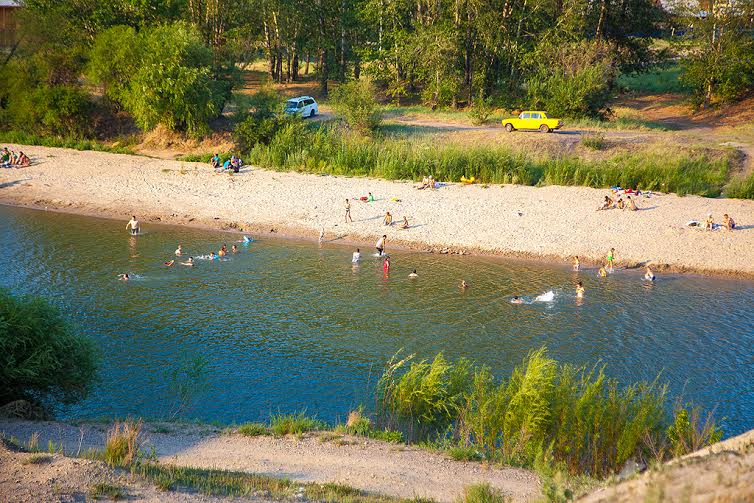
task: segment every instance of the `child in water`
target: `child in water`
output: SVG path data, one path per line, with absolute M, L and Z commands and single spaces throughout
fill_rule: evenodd
M 182 256 L 182 246 L 180 243 L 174 253 L 176 257 L 177 256 Z
M 609 254 L 608 252 L 607 259 L 608 263 L 607 265 L 607 269 L 612 273 L 614 269 L 613 267 L 613 263 L 615 259 L 615 249 L 611 248 Z
M 598 274 L 601 277 L 606 277 L 607 275 L 607 271 L 605 266 L 604 266 L 599 269 Z
M 576 287 L 576 297 L 579 298 L 583 298 L 585 293 L 585 289 L 583 285 L 582 281 L 578 281 Z
M 233 255 L 237 254 L 238 250 L 237 246 L 235 245 L 236 244 L 232 245 L 232 251 L 231 249 Z
M 123 273 L 118 275 L 118 279 L 122 281 L 128 281 L 130 278 L 128 273 Z
M 646 269 L 645 276 L 644 274 L 644 279 L 648 281 L 653 281 L 657 278 L 649 266 L 647 266 Z
M 412 273 L 409 274 L 409 278 L 417 278 L 418 276 L 418 275 L 415 268 Z
M 227 247 L 224 243 L 218 253 L 218 256 L 221 257 L 225 256 L 227 253 Z
M 164 265 L 168 267 L 172 267 L 174 265 L 175 261 L 176 260 L 171 260 L 164 263 Z
M 469 284 L 464 280 L 462 280 L 460 286 L 461 289 L 464 290 L 468 288 L 469 286 Z

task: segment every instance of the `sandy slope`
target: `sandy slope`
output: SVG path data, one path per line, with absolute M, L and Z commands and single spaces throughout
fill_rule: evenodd
M 257 232 L 276 232 L 315 237 L 324 226 L 327 237 L 371 244 L 383 233 L 388 234 L 388 248 L 397 244 L 422 249 L 483 252 L 536 257 L 561 258 L 573 255 L 599 262 L 610 248 L 615 246 L 619 266 L 648 262 L 683 270 L 754 275 L 754 201 L 715 199 L 664 195 L 638 201 L 642 211 L 594 211 L 607 191 L 576 187 L 470 186 L 452 185 L 433 191 L 418 191 L 412 183 L 358 178 L 307 175 L 247 169 L 235 176 L 213 174 L 206 165 L 133 156 L 38 147 L 22 147 L 35 161 L 34 167 L 0 171 L 0 202 L 122 218 L 137 214 L 142 220 L 222 227 L 237 226 Z M 684 227 L 689 219 L 703 220 L 710 211 L 719 222 L 725 212 L 732 214 L 742 229 L 731 233 L 722 231 L 706 232 Z M 343 224 L 344 198 L 363 196 L 370 190 L 379 199 L 373 203 L 353 202 L 353 224 Z M 412 227 L 406 230 L 381 225 L 385 211 L 391 211 L 398 222 L 406 215 Z
M 427 497 L 440 501 L 454 501 L 467 485 L 486 481 L 517 501 L 531 501 L 540 493 L 538 477 L 525 469 L 486 467 L 476 463 L 456 462 L 444 456 L 420 449 L 351 437 L 328 438 L 325 434 L 311 434 L 299 439 L 292 437 L 279 438 L 267 437 L 248 438 L 235 434 L 220 434 L 211 428 L 169 425 L 171 433 L 150 433 L 148 426 L 143 449 L 150 453 L 152 445 L 161 462 L 184 466 L 224 469 L 262 474 L 303 482 L 338 482 L 370 492 L 408 498 L 416 496 Z M 106 428 L 101 425 L 85 425 L 83 429 L 62 423 L 0 420 L 0 432 L 26 442 L 35 431 L 39 434 L 39 445 L 47 445 L 48 440 L 64 445 L 66 453 L 77 453 L 83 430 L 82 448 L 103 449 Z

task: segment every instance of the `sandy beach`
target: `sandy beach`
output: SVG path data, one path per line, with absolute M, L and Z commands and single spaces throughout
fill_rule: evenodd
M 648 263 L 660 270 L 686 271 L 754 277 L 754 201 L 703 198 L 695 196 L 656 195 L 636 200 L 641 211 L 617 210 L 595 211 L 608 191 L 578 187 L 489 186 L 449 184 L 435 190 L 417 190 L 414 182 L 276 172 L 247 166 L 236 175 L 215 174 L 208 165 L 110 153 L 14 145 L 32 156 L 32 167 L 0 170 L 0 203 L 123 219 L 125 223 L 133 213 L 146 225 L 155 222 L 244 230 L 253 233 L 272 233 L 316 239 L 324 227 L 326 240 L 360 244 L 370 249 L 381 234 L 388 234 L 387 248 L 400 247 L 444 253 L 481 253 L 543 259 L 563 264 L 576 254 L 586 263 L 600 264 L 610 248 L 616 248 L 617 267 L 633 267 Z M 740 228 L 735 231 L 706 231 L 685 226 L 689 220 L 704 221 L 709 212 L 719 224 L 724 213 L 731 214 Z M 366 196 L 369 191 L 375 195 L 374 203 L 351 200 L 353 223 L 344 223 L 345 199 Z M 382 225 L 386 210 L 394 216 L 394 226 Z M 408 218 L 410 229 L 399 229 L 404 215 Z

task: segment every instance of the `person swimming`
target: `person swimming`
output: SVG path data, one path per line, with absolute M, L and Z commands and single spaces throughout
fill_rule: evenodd
M 194 265 L 193 257 L 189 257 L 187 261 L 179 263 L 182 265 L 186 266 L 193 267 Z
M 238 249 L 236 245 L 234 244 L 231 249 L 232 254 L 236 254 L 238 253 Z
M 585 294 L 585 289 L 583 285 L 582 281 L 578 281 L 576 287 L 576 297 L 579 298 L 583 298 Z
M 460 286 L 461 289 L 464 290 L 468 288 L 469 286 L 469 284 L 464 280 L 462 280 Z
M 360 250 L 358 247 L 357 249 L 354 253 L 353 251 L 352 259 L 352 263 L 357 263 L 360 261 L 361 253 L 360 255 Z
M 177 256 L 182 256 L 182 246 L 180 243 L 174 253 L 176 257 Z
M 118 275 L 118 279 L 122 281 L 128 281 L 130 278 L 128 273 L 122 273 Z
M 208 256 L 209 261 L 210 260 L 214 260 L 218 258 L 219 257 L 215 255 L 214 252 L 210 252 Z
M 646 269 L 645 276 L 644 274 L 644 279 L 648 281 L 655 281 L 656 277 L 655 275 L 649 266 L 647 266 Z
M 578 256 L 574 256 L 573 263 L 573 270 L 575 271 L 579 271 L 580 269 L 580 263 L 579 258 Z
M 223 257 L 227 255 L 227 248 L 226 244 L 223 244 L 221 248 L 218 252 L 218 256 Z
M 418 275 L 416 269 L 415 269 L 409 274 L 409 278 L 418 278 Z
M 168 267 L 172 267 L 174 265 L 175 261 L 176 260 L 171 260 L 164 263 L 164 265 Z
M 524 302 L 524 300 L 518 296 L 514 296 L 511 300 L 510 302 L 513 304 L 523 304 Z
M 131 220 L 127 223 L 126 227 L 127 231 L 130 227 L 130 231 L 132 235 L 136 235 L 139 234 L 140 227 L 135 215 L 133 215 Z

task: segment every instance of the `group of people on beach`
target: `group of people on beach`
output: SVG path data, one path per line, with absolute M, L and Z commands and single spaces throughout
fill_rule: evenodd
M 626 201 L 619 195 L 617 201 L 613 200 L 612 196 L 606 195 L 601 206 L 596 210 L 620 209 L 626 209 L 630 211 L 636 211 L 639 209 L 636 204 L 635 199 L 632 199 L 631 195 L 626 195 Z
M 31 162 L 30 158 L 21 150 L 18 154 L 11 150 L 7 147 L 3 147 L 0 151 L 0 168 L 26 167 L 30 166 Z
M 216 152 L 211 159 L 210 164 L 213 170 L 217 173 L 239 173 L 243 163 L 242 159 L 234 154 L 223 162 L 219 155 Z
M 345 223 L 352 223 L 353 221 L 351 210 L 352 211 L 351 199 L 347 198 L 346 197 L 344 207 L 345 212 L 344 219 Z M 389 210 L 387 210 L 383 218 L 383 226 L 393 226 L 394 224 L 393 216 Z M 410 226 L 407 216 L 404 215 L 401 223 L 399 227 L 401 229 L 408 229 Z M 375 199 L 370 191 L 367 197 L 359 199 L 365 202 L 373 202 Z M 400 202 L 400 199 L 395 201 Z
M 707 218 L 705 222 L 705 229 L 711 231 L 721 227 L 729 231 L 736 229 L 736 224 L 733 218 L 727 214 L 727 213 L 723 215 L 723 224 L 721 225 L 715 223 L 713 218 L 713 214 L 709 213 Z

